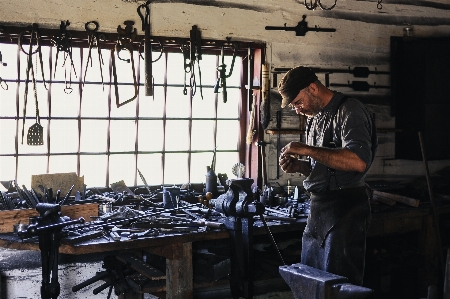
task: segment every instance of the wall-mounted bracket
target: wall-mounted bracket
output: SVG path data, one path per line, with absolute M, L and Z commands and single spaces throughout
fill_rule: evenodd
M 333 28 L 318 28 L 317 26 L 313 27 L 308 27 L 308 23 L 305 20 L 307 15 L 303 15 L 302 17 L 302 21 L 301 21 L 294 27 L 287 27 L 285 22 L 284 27 L 278 26 L 266 26 L 265 29 L 268 30 L 280 30 L 291 31 L 295 31 L 297 37 L 298 36 L 305 36 L 308 31 L 323 32 L 334 32 L 337 30 Z

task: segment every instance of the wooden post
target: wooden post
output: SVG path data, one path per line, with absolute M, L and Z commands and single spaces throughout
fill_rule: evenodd
M 166 298 L 175 299 L 193 299 L 193 291 L 192 248 L 192 242 L 187 243 L 183 243 L 181 248 L 182 252 L 182 259 L 166 259 Z

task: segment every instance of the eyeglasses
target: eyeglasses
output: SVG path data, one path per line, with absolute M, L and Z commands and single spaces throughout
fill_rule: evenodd
M 303 91 L 300 91 L 296 98 L 288 105 L 292 110 L 295 110 L 296 107 L 303 105 L 304 100 L 304 96 L 301 96 L 301 92 Z

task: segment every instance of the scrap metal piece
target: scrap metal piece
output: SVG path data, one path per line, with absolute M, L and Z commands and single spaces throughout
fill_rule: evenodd
M 148 184 L 147 183 L 146 179 L 145 178 L 139 169 L 137 169 L 139 175 L 141 179 L 149 193 L 150 194 L 152 194 L 153 193 Z

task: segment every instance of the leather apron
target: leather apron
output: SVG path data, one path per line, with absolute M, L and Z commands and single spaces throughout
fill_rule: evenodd
M 370 223 L 371 216 L 369 199 L 365 187 L 352 188 L 330 191 L 318 194 L 311 194 L 311 201 L 310 212 L 302 240 L 302 248 L 301 263 L 338 275 L 344 276 L 348 278 L 350 283 L 358 285 L 362 285 L 365 261 L 366 237 L 366 233 Z

